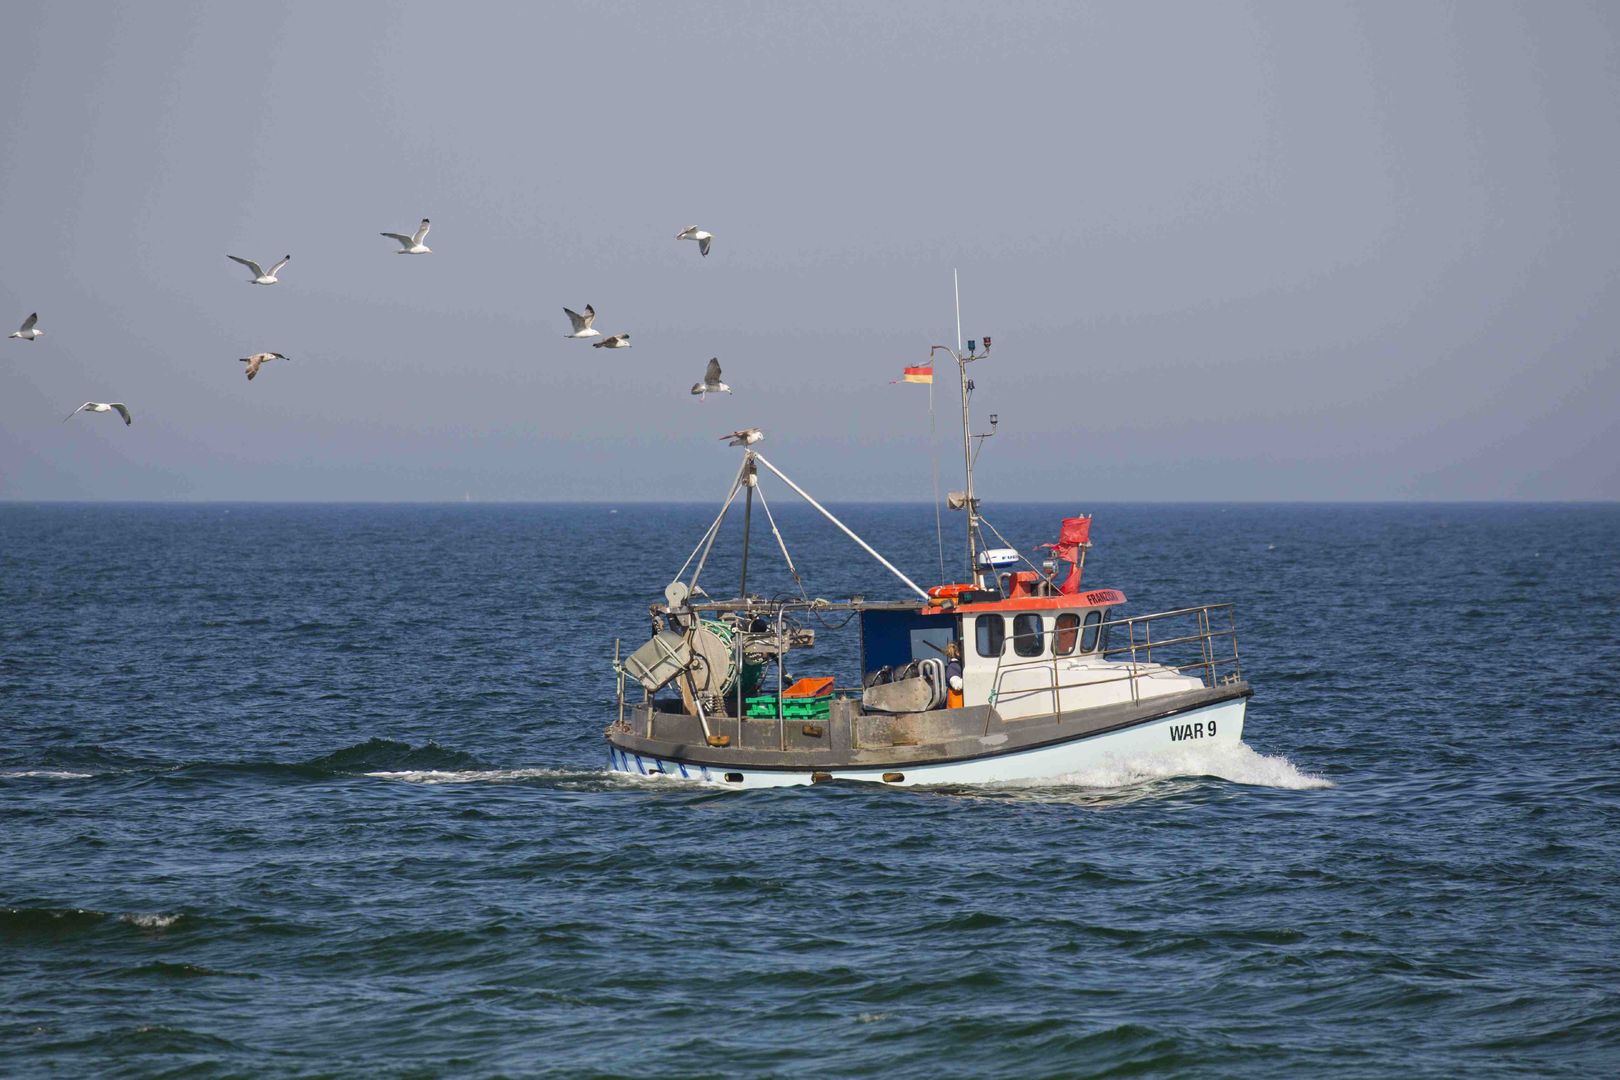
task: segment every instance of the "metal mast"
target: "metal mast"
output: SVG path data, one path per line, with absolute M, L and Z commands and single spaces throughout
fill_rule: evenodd
M 964 507 L 967 517 L 967 553 L 969 578 L 976 586 L 981 583 L 976 561 L 979 536 L 979 519 L 973 481 L 973 455 L 972 440 L 986 438 L 988 434 L 975 436 L 971 433 L 969 404 L 974 385 L 966 374 L 966 364 L 979 358 L 975 341 L 965 357 L 962 352 L 959 283 L 957 273 L 953 269 L 953 285 L 956 300 L 957 348 L 940 345 L 930 347 L 930 358 L 936 351 L 946 351 L 958 365 L 961 396 L 961 408 L 965 482 Z M 990 343 L 988 337 L 985 341 L 987 355 Z M 994 433 L 995 419 L 992 415 L 992 430 L 990 434 Z

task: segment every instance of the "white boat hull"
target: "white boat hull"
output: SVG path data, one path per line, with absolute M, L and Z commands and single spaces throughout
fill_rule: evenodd
M 815 770 L 706 765 L 626 751 L 610 744 L 610 769 L 615 772 L 645 778 L 684 779 L 729 788 L 758 788 L 802 785 L 829 780 L 853 780 L 900 786 L 977 784 L 1052 779 L 1088 770 L 1114 759 L 1198 747 L 1236 746 L 1242 739 L 1246 698 L 1236 698 L 1122 729 L 1013 752 L 931 764 L 910 764 L 877 769 L 865 768 Z

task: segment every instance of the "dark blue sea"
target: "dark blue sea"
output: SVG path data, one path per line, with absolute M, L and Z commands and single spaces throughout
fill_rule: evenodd
M 609 776 L 602 729 L 613 717 L 612 643 L 641 644 L 653 603 L 714 514 L 714 506 L 5 505 L 0 513 L 0 1076 L 461 1076 L 1280 1077 L 1616 1075 L 1620 1055 L 1620 506 L 1098 506 L 1086 582 L 1123 588 L 1132 614 L 1214 600 L 1236 601 L 1242 664 L 1255 689 L 1241 751 L 1123 761 L 1052 784 L 937 790 L 844 786 L 741 792 Z M 900 595 L 883 570 L 785 494 L 771 506 L 811 596 Z M 924 585 L 940 579 L 934 512 L 928 506 L 848 506 L 849 522 Z M 1067 507 L 987 506 L 993 525 L 1021 548 L 1052 539 Z M 758 508 L 749 586 L 764 593 L 795 590 Z M 730 550 L 712 559 L 702 582 L 715 596 L 735 590 L 740 567 Z M 803 675 L 854 653 L 828 628 Z M 961 561 L 961 517 L 946 517 L 949 580 Z

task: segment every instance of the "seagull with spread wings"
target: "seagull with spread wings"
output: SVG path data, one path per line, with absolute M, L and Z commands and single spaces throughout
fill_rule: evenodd
M 281 270 L 290 260 L 290 254 L 284 256 L 282 260 L 273 265 L 267 274 L 257 262 L 232 255 L 226 257 L 246 267 L 252 272 L 253 276 L 251 283 L 257 285 L 274 285 L 278 283 L 278 274 Z
M 397 254 L 429 254 L 432 250 L 423 243 L 430 229 L 430 222 L 428 218 L 423 218 L 416 233 L 411 236 L 383 231 L 380 235 L 397 241 L 401 246 Z
M 694 225 L 684 229 L 675 236 L 677 240 L 693 240 L 698 243 L 701 255 L 705 257 L 709 254 L 713 238 L 712 234 Z
M 23 322 L 18 330 L 8 335 L 9 337 L 28 341 L 32 341 L 43 335 L 43 331 L 37 329 L 38 313 L 36 312 L 29 315 Z
M 64 423 L 80 412 L 95 412 L 102 413 L 115 411 L 122 416 L 126 426 L 132 424 L 130 412 L 125 403 L 100 403 L 87 401 L 63 419 Z
M 600 348 L 619 349 L 631 347 L 628 333 L 620 333 L 606 337 L 601 341 L 592 343 L 592 348 Z
M 276 359 L 287 360 L 291 358 L 278 352 L 260 352 L 245 358 L 240 358 L 240 362 L 247 364 L 246 377 L 250 381 L 255 377 L 263 363 Z
M 693 385 L 690 393 L 695 396 L 700 396 L 700 401 L 706 399 L 707 393 L 715 393 L 724 392 L 730 394 L 732 390 L 721 378 L 721 368 L 717 358 L 711 358 L 707 365 L 703 381 Z
M 567 308 L 563 309 L 570 320 L 572 325 L 572 332 L 566 335 L 567 338 L 582 338 L 600 336 L 601 332 L 592 328 L 595 316 L 594 307 L 588 304 L 585 309 L 584 315 Z

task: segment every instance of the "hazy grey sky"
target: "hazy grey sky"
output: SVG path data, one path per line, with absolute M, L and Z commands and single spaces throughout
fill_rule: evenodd
M 927 392 L 887 382 L 952 335 L 951 268 L 961 268 L 965 334 L 994 336 L 994 358 L 975 366 L 977 414 L 1003 418 L 979 470 L 990 499 L 1620 498 L 1620 10 L 1611 4 L 460 4 L 8 4 L 0 118 L 0 330 L 40 310 L 41 341 L 0 340 L 0 498 L 217 499 L 711 499 L 723 495 L 736 459 L 715 437 L 742 424 L 767 429 L 766 454 L 829 499 L 928 498 Z M 566 339 L 562 307 L 591 304 L 634 348 L 613 353 Z M 254 288 L 226 252 L 266 260 L 293 253 L 280 287 Z M 430 216 L 432 257 L 399 258 L 378 231 L 408 231 Z M 953 380 L 936 385 L 946 480 L 955 479 Z M 700 403 L 686 391 L 716 354 L 737 394 Z M 59 419 L 84 399 L 128 401 L 135 426 L 105 415 Z M 262 349 L 292 354 L 247 384 L 236 358 Z M 717 234 L 709 259 L 673 234 L 695 222 Z

